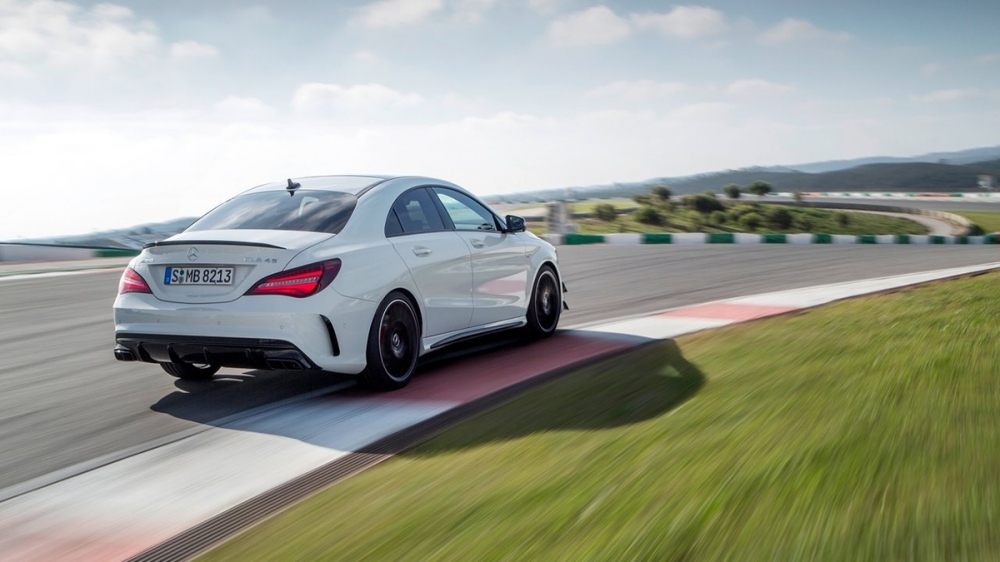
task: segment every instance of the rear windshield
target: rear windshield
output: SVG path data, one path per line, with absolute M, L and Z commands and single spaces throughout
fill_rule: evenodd
M 239 196 L 217 207 L 190 226 L 187 231 L 221 230 L 228 229 L 256 229 L 322 232 L 336 234 L 342 230 L 355 209 L 357 198 L 347 193 L 317 190 L 300 190 L 292 191 L 270 191 L 251 193 Z

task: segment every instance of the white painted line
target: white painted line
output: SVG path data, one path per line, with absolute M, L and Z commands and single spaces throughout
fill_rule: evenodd
M 597 333 L 606 333 L 635 336 L 657 339 L 665 339 L 707 329 L 721 327 L 734 322 L 728 320 L 690 318 L 670 318 L 654 316 L 647 316 L 639 318 L 583 328 L 579 331 Z
M 879 278 L 819 286 L 757 295 L 722 301 L 727 303 L 776 306 L 792 306 L 804 308 L 817 306 L 844 299 L 918 284 L 941 279 L 982 272 L 1000 268 L 1000 262 L 993 263 Z

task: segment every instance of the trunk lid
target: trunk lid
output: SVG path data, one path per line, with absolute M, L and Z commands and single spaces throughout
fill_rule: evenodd
M 147 246 L 136 265 L 136 269 L 144 278 L 157 298 L 169 302 L 192 304 L 209 304 L 233 301 L 243 295 L 260 279 L 284 270 L 290 261 L 303 250 L 331 238 L 333 234 L 311 232 L 264 230 L 212 230 L 186 232 Z M 212 280 L 212 284 L 201 284 L 206 276 Z M 200 284 L 185 284 L 193 280 Z

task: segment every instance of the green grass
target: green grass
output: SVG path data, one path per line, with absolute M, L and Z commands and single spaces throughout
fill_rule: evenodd
M 779 229 L 767 224 L 767 211 L 778 207 L 774 205 L 761 205 L 755 210 L 763 219 L 762 225 L 751 232 L 766 233 L 782 233 L 786 234 L 808 232 L 861 235 L 866 234 L 928 234 L 925 226 L 909 219 L 868 213 L 848 212 L 820 209 L 785 207 L 793 217 L 804 217 L 810 227 L 804 228 L 797 222 L 787 229 Z M 713 224 L 708 215 L 702 215 L 698 224 L 692 222 L 689 209 L 677 204 L 675 210 L 667 215 L 667 222 L 662 225 L 652 225 L 641 223 L 634 219 L 632 214 L 619 215 L 615 221 L 611 222 L 590 218 L 575 220 L 579 234 L 601 234 L 621 232 L 748 232 L 734 215 L 754 211 L 753 207 L 744 202 L 727 205 L 727 213 L 731 218 L 724 224 Z M 850 218 L 847 226 L 841 226 L 837 220 L 837 214 L 845 214 Z
M 875 297 L 846 301 L 804 313 L 701 333 L 640 349 L 618 360 L 603 362 L 525 394 L 503 406 L 463 422 L 426 443 L 319 493 L 202 557 L 208 561 L 237 560 L 711 560 L 1000 560 L 1000 382 L 996 376 L 1000 359 L 1000 275 L 993 274 Z
M 992 211 L 948 211 L 967 218 L 980 226 L 987 232 L 1000 232 L 1000 212 Z

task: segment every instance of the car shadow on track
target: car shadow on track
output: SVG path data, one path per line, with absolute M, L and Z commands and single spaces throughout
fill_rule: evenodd
M 471 422 L 455 426 L 405 454 L 430 456 L 453 450 L 477 447 L 488 443 L 505 441 L 545 432 L 582 432 L 597 431 L 643 422 L 660 416 L 676 408 L 697 394 L 706 382 L 706 377 L 698 367 L 687 360 L 674 340 L 663 340 L 649 343 L 614 355 L 585 366 L 572 369 L 555 379 L 544 383 L 497 408 L 486 409 Z
M 704 375 L 682 356 L 676 343 L 669 340 L 639 344 L 612 335 L 568 331 L 540 341 L 528 342 L 509 334 L 474 341 L 423 358 L 412 383 L 403 390 L 385 393 L 371 392 L 350 385 L 351 377 L 318 372 L 274 372 L 254 371 L 238 374 L 225 374 L 205 382 L 176 381 L 177 390 L 160 399 L 150 409 L 190 421 L 237 430 L 277 435 L 340 451 L 368 452 L 373 442 L 409 427 L 451 413 L 458 405 L 474 414 L 481 400 L 497 402 L 498 390 L 505 401 L 519 393 L 510 390 L 535 389 L 501 409 L 483 413 L 491 422 L 468 425 L 476 429 L 451 431 L 420 451 L 471 447 L 497 440 L 512 439 L 542 431 L 598 430 L 658 417 L 693 396 L 704 383 Z M 310 392 L 313 396 L 291 408 L 242 417 L 232 415 Z M 324 394 L 320 389 L 338 381 L 348 388 Z M 554 367 L 561 377 L 545 375 L 535 380 L 531 374 L 551 372 Z M 589 354 L 596 359 L 580 361 Z

